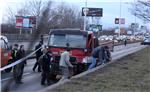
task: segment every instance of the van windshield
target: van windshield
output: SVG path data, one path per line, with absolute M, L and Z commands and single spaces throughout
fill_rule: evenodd
M 0 48 L 5 49 L 7 49 L 8 48 L 7 44 L 8 44 L 5 40 L 1 38 L 0 41 Z
M 52 34 L 50 37 L 49 41 L 49 45 L 51 46 L 62 47 L 66 47 L 66 43 L 69 43 L 70 47 L 73 48 L 86 48 L 86 37 L 85 37 L 82 35 L 69 35 L 71 34 L 64 35 L 60 34 L 62 35 L 58 34 L 60 35 L 56 34 Z

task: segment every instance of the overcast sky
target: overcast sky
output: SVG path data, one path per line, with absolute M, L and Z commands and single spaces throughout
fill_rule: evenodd
M 115 17 L 116 18 L 120 16 L 120 0 L 87 0 L 87 8 L 88 7 L 99 8 L 103 8 L 103 17 L 101 19 L 101 23 L 102 23 L 104 27 L 111 27 L 118 26 L 114 24 Z M 130 3 L 135 1 L 133 0 L 121 0 L 121 17 L 124 18 L 125 18 L 126 24 L 121 26 L 127 26 L 135 21 L 135 18 L 134 16 L 130 14 L 129 9 L 130 7 L 131 9 L 131 5 Z M 14 7 L 18 5 L 21 2 L 30 1 L 28 0 L 0 0 L 1 1 L 0 6 L 0 23 L 2 22 L 2 18 L 3 14 L 5 14 L 6 11 L 5 11 L 8 6 L 8 2 L 10 7 Z M 77 6 L 80 10 L 83 7 L 85 7 L 85 2 L 86 0 L 54 0 L 52 1 L 59 2 L 65 2 L 70 4 L 68 5 L 72 5 Z M 136 19 L 136 21 L 141 24 L 143 24 L 141 23 L 143 22 L 138 19 Z M 2 10 L 3 8 L 3 12 Z

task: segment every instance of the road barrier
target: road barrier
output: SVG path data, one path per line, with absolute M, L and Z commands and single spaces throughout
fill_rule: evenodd
M 16 61 L 15 62 L 1 68 L 0 67 L 0 71 L 2 71 L 6 69 L 10 68 L 20 63 L 34 55 L 38 50 L 42 48 L 42 45 L 40 48 L 31 53 L 25 57 Z

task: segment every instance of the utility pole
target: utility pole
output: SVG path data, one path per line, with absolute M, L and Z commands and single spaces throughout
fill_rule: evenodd
M 87 0 L 85 2 L 85 6 L 86 10 L 85 8 L 85 13 L 84 16 L 85 14 L 84 19 L 84 31 L 86 31 L 86 22 L 87 10 Z
M 133 32 L 133 36 L 135 36 L 136 26 L 137 22 L 136 24 L 136 11 L 135 14 L 134 20 L 135 24 Z M 134 0 L 134 6 L 136 10 L 136 0 Z
M 121 30 L 121 11 L 122 5 L 122 1 L 120 0 L 120 12 L 119 25 L 119 36 L 120 38 Z

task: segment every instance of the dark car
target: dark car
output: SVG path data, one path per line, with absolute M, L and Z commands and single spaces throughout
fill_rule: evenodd
M 145 37 L 144 41 L 140 43 L 143 45 L 150 45 L 150 35 L 149 37 Z

